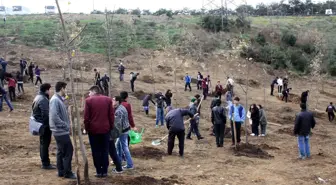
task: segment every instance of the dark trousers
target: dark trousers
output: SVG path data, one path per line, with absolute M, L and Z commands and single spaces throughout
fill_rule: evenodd
M 202 89 L 202 81 L 198 81 L 197 85 L 197 89 L 200 90 Z
M 42 163 L 43 166 L 48 166 L 50 165 L 49 152 L 49 145 L 50 147 L 52 133 L 49 127 L 44 127 L 43 125 L 41 129 L 40 142 L 40 156 Z
M 285 99 L 286 104 L 288 101 L 288 95 L 286 95 L 288 94 L 284 95 L 283 94 L 282 101 Z
M 216 93 L 218 96 L 221 101 L 221 99 L 222 93 L 220 92 L 216 92 Z
M 208 89 L 207 88 L 203 88 L 203 93 L 204 99 L 205 101 L 208 94 Z
M 24 92 L 23 83 L 18 83 L 18 91 L 19 93 Z
M 332 112 L 328 112 L 328 117 L 330 122 L 332 122 L 335 118 L 335 114 Z
M 196 134 L 197 138 L 200 138 L 201 136 L 199 132 L 198 124 L 197 124 L 196 120 L 191 120 L 190 123 L 190 127 L 188 131 L 187 138 L 191 138 L 191 133 L 194 132 Z
M 271 91 L 270 95 L 273 96 L 274 94 L 274 85 L 271 85 Z
M 22 67 L 20 67 L 20 71 L 21 75 L 24 75 L 24 68 Z
M 36 76 L 36 80 L 35 84 L 36 86 L 39 81 L 41 85 L 42 83 L 42 78 L 41 80 L 40 76 Z
M 133 93 L 134 91 L 134 82 L 136 81 L 132 80 L 130 81 L 131 85 L 131 89 Z
M 217 147 L 223 147 L 224 143 L 224 138 L 225 124 L 214 124 L 214 128 L 215 132 L 216 140 Z
M 282 87 L 284 86 L 278 86 L 278 93 L 282 93 Z
M 187 86 L 191 92 L 191 87 L 190 83 L 186 83 L 185 86 L 185 92 L 187 90 Z
M 254 133 L 256 137 L 257 136 L 259 135 L 259 120 L 252 120 L 252 127 L 251 125 L 252 129 L 252 133 Z
M 58 136 L 54 136 L 56 141 L 57 147 L 57 158 L 56 156 L 57 161 L 57 165 L 58 173 L 61 175 L 66 175 L 72 173 L 71 162 L 72 162 L 73 152 L 73 146 L 70 137 L 71 136 L 67 134 L 67 135 Z
M 109 162 L 108 154 L 109 156 L 109 141 L 110 137 L 109 133 L 105 134 L 89 134 L 89 139 L 91 147 L 93 160 L 97 175 L 98 174 L 107 174 L 108 170 Z
M 241 141 L 241 137 L 240 139 L 241 135 L 241 123 L 239 122 L 235 122 L 236 130 L 236 138 L 238 143 L 242 142 Z M 234 136 L 235 138 L 234 131 L 233 123 L 231 120 L 231 127 L 232 139 L 232 143 L 236 142 L 235 141 Z
M 116 167 L 117 172 L 118 171 L 122 171 L 122 165 L 117 153 L 117 151 L 115 147 L 115 142 L 114 140 L 110 140 L 109 143 L 109 154 L 114 163 Z
M 8 87 L 9 96 L 11 101 L 15 101 L 16 97 L 15 91 L 15 87 Z
M 174 132 L 170 131 L 168 137 L 168 155 L 172 155 L 173 148 L 174 148 L 175 139 L 176 135 L 179 141 L 179 152 L 180 156 L 183 156 L 184 152 L 184 142 L 185 132 L 183 131 L 178 132 Z
M 108 93 L 109 89 L 108 85 L 104 85 L 103 87 L 104 89 L 104 93 L 107 97 L 109 93 L 109 91 Z
M 28 81 L 31 80 L 31 83 L 35 83 L 33 82 L 34 80 L 34 76 L 31 72 L 29 75 Z

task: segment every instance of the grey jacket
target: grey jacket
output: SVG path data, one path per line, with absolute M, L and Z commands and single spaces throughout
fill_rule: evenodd
M 180 132 L 185 130 L 184 124 L 183 117 L 188 115 L 192 118 L 194 115 L 187 109 L 176 109 L 169 111 L 166 116 L 165 119 L 167 126 L 167 127 L 169 130 L 169 132 Z
M 68 114 L 67 109 L 62 99 L 59 95 L 56 94 L 51 98 L 50 103 L 50 111 L 49 116 L 50 118 L 49 122 L 50 126 L 50 129 L 55 137 L 56 136 L 66 135 L 70 133 L 70 122 Z
M 37 122 L 42 123 L 45 127 L 49 127 L 49 102 L 48 95 L 47 95 L 44 93 L 40 92 L 35 98 L 33 102 L 32 109 L 32 116 L 34 117 Z
M 123 105 L 119 105 L 115 111 L 114 115 L 115 115 L 114 121 L 114 125 L 118 130 L 120 133 L 124 133 L 130 130 L 130 126 L 128 118 L 128 113 L 126 109 Z
M 262 125 L 267 125 L 267 121 L 265 113 L 263 109 L 259 109 L 259 113 L 260 123 Z

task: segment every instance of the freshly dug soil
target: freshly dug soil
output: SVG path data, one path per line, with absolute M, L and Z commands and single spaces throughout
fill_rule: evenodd
M 248 144 L 244 143 L 237 147 L 237 151 L 234 147 L 233 149 L 234 151 L 234 155 L 239 156 L 244 156 L 252 158 L 254 158 L 269 159 L 275 157 L 269 154 L 265 151 L 264 151 L 260 148 L 259 147 L 252 144 Z
M 271 146 L 265 143 L 261 144 L 260 144 L 257 146 L 264 150 L 279 150 L 280 148 L 273 146 Z
M 132 149 L 132 157 L 139 158 L 147 160 L 151 159 L 160 160 L 163 158 L 161 157 L 167 155 L 161 150 L 156 148 L 144 146 L 145 147 L 136 148 Z
M 293 128 L 284 128 L 280 129 L 276 132 L 282 134 L 294 135 L 294 133 L 292 132 L 294 132 Z
M 249 78 L 248 85 L 249 87 L 253 87 L 256 88 L 260 87 L 260 83 L 254 80 L 250 79 Z M 236 78 L 236 82 L 237 84 L 246 85 L 246 79 L 242 79 L 238 78 L 237 80 Z
M 133 93 L 132 94 L 133 96 L 140 100 L 144 100 L 142 99 L 148 94 L 143 91 L 141 89 L 140 91 L 136 91 Z
M 145 76 L 142 76 L 141 80 L 146 83 L 153 84 L 155 83 L 155 79 L 151 76 L 147 75 L 143 75 Z

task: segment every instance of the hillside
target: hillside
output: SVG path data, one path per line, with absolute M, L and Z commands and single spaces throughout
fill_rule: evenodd
M 112 82 L 114 95 L 123 90 L 130 91 L 128 74 L 125 82 L 119 82 L 116 67 L 121 59 L 126 67 L 126 74 L 134 70 L 141 73 L 135 84 L 136 93 L 130 93 L 130 101 L 132 105 L 137 128 L 145 128 L 144 141 L 140 144 L 131 147 L 135 165 L 135 170 L 119 175 L 110 174 L 106 180 L 97 180 L 94 176 L 94 168 L 87 136 L 84 136 L 90 170 L 90 178 L 94 184 L 120 185 L 124 184 L 169 185 L 181 184 L 194 185 L 238 185 L 271 184 L 288 185 L 305 184 L 310 185 L 322 183 L 318 178 L 326 180 L 327 184 L 336 184 L 336 179 L 334 175 L 336 161 L 335 152 L 335 123 L 330 123 L 324 111 L 330 101 L 335 101 L 336 84 L 332 78 L 324 78 L 322 91 L 318 80 L 282 69 L 274 70 L 272 66 L 260 62 L 248 63 L 241 56 L 241 45 L 234 42 L 231 50 L 224 39 L 235 41 L 241 40 L 241 34 L 231 32 L 227 33 L 210 33 L 201 29 L 197 24 L 200 18 L 185 16 L 169 20 L 165 17 L 151 17 L 143 16 L 135 26 L 131 17 L 117 15 L 114 19 L 132 23 L 116 25 L 114 44 L 115 48 L 114 53 L 117 57 L 113 64 Z M 260 149 L 251 151 L 247 149 L 241 153 L 236 153 L 231 147 L 231 137 L 225 138 L 224 148 L 215 148 L 215 138 L 208 135 L 211 124 L 209 114 L 210 98 L 203 102 L 200 130 L 205 139 L 198 142 L 194 136 L 192 141 L 186 141 L 185 159 L 177 158 L 177 141 L 173 156 L 166 156 L 166 142 L 155 148 L 150 142 L 167 134 L 166 128 L 154 128 L 155 110 L 151 107 L 150 116 L 146 117 L 143 111 L 141 99 L 144 93 L 163 92 L 171 88 L 174 95 L 172 104 L 176 107 L 184 107 L 188 105 L 191 97 L 202 91 L 196 91 L 196 85 L 192 84 L 193 92 L 184 92 L 184 84 L 182 79 L 186 72 L 195 77 L 198 71 L 211 75 L 213 84 L 219 80 L 224 84 L 227 76 L 232 76 L 236 83 L 235 91 L 244 106 L 254 103 L 264 105 L 268 121 L 276 124 L 268 124 L 267 137 L 248 137 L 249 142 Z M 30 135 L 27 128 L 31 107 L 31 103 L 38 89 L 30 83 L 25 84 L 26 93 L 18 102 L 14 102 L 14 112 L 8 114 L 8 109 L 0 113 L 0 174 L 0 184 L 36 184 L 69 185 L 74 183 L 56 177 L 56 171 L 41 171 L 40 166 L 38 138 Z M 33 61 L 46 70 L 42 72 L 42 79 L 52 84 L 63 79 L 63 67 L 64 55 L 58 48 L 58 22 L 57 17 L 35 16 L 22 17 L 10 17 L 5 32 L 2 28 L 0 32 L 8 41 L 4 55 L 9 61 L 9 72 L 18 70 L 19 59 L 23 57 Z M 103 22 L 105 18 L 101 15 L 66 15 L 66 20 L 80 20 L 80 24 L 90 23 L 84 35 L 81 50 L 77 55 L 74 73 L 79 82 L 75 83 L 76 94 L 81 104 L 82 96 L 92 84 L 93 74 L 92 69 L 97 68 L 102 74 L 108 72 L 105 53 Z M 316 115 L 317 123 L 311 138 L 312 159 L 303 161 L 297 160 L 297 142 L 292 132 L 295 115 L 299 110 L 297 97 L 306 89 L 311 89 L 309 105 Z M 292 89 L 289 103 L 284 103 L 276 97 L 269 96 L 269 85 L 274 76 L 284 76 L 288 75 Z M 270 28 L 270 19 L 261 17 L 251 17 L 253 28 L 243 35 L 253 38 L 264 28 Z M 309 21 L 282 19 L 278 18 L 279 25 L 309 26 Z M 53 138 L 50 149 L 51 159 L 55 165 L 56 145 Z M 247 99 L 243 90 L 247 88 L 244 84 L 248 84 L 248 94 Z M 86 66 L 86 71 L 80 71 L 80 66 Z M 176 69 L 176 85 L 175 87 L 174 69 Z M 173 40 L 182 35 L 183 40 Z M 321 19 L 321 21 L 332 22 L 333 20 Z M 243 144 L 245 139 L 243 130 L 242 135 Z M 250 83 L 245 83 L 247 76 Z M 248 134 L 250 129 L 248 124 Z

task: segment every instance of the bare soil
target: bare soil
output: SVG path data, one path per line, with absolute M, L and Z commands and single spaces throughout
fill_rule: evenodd
M 181 66 L 177 71 L 177 82 L 175 88 L 174 77 L 162 72 L 175 69 L 174 62 L 176 55 L 161 50 L 153 60 L 154 64 L 163 66 L 154 70 L 154 79 L 161 79 L 153 84 L 142 82 L 141 75 L 151 75 L 150 65 L 146 57 L 150 51 L 143 50 L 134 50 L 121 59 L 127 68 L 126 74 L 133 70 L 141 73 L 139 79 L 135 83 L 135 93 L 130 92 L 129 76 L 125 75 L 125 82 L 119 82 L 116 67 L 111 78 L 113 86 L 112 94 L 117 96 L 120 91 L 125 90 L 129 92 L 129 101 L 132 105 L 135 123 L 139 130 L 144 127 L 143 142 L 130 147 L 134 162 L 135 169 L 119 175 L 109 173 L 107 179 L 96 179 L 90 146 L 87 135 L 83 136 L 89 163 L 89 174 L 92 184 L 103 185 L 124 185 L 128 184 L 165 185 L 183 184 L 190 185 L 297 185 L 313 185 L 321 182 L 317 178 L 325 179 L 327 184 L 336 185 L 336 140 L 335 123 L 330 123 L 324 110 L 331 101 L 335 102 L 329 94 L 315 93 L 319 91 L 311 91 L 308 104 L 314 107 L 318 98 L 316 123 L 311 139 L 311 159 L 302 161 L 297 159 L 297 142 L 293 132 L 295 114 L 300 111 L 299 104 L 300 100 L 298 95 L 303 91 L 311 88 L 311 81 L 299 76 L 290 80 L 290 87 L 293 87 L 292 100 L 287 103 L 279 101 L 276 97 L 269 96 L 269 87 L 263 88 L 265 79 L 270 83 L 274 76 L 265 76 L 261 66 L 255 64 L 251 66 L 252 76 L 257 85 L 250 85 L 247 100 L 245 94 L 239 84 L 234 87 L 235 94 L 241 98 L 241 105 L 246 106 L 254 103 L 263 105 L 265 110 L 268 120 L 282 126 L 267 124 L 267 137 L 249 137 L 246 145 L 245 128 L 249 134 L 252 126 L 243 124 L 241 133 L 242 143 L 237 151 L 231 148 L 232 141 L 228 134 L 224 142 L 224 148 L 216 148 L 215 137 L 208 135 L 211 126 L 210 117 L 210 103 L 212 98 L 203 101 L 201 111 L 200 130 L 203 140 L 198 140 L 192 135 L 193 140 L 185 140 L 185 151 L 184 158 L 178 157 L 178 140 L 176 140 L 173 155 L 169 156 L 165 154 L 167 149 L 167 139 L 158 146 L 152 146 L 151 141 L 162 137 L 168 133 L 166 127 L 155 128 L 155 108 L 151 105 L 148 118 L 143 111 L 142 99 L 146 93 L 164 92 L 168 89 L 173 90 L 173 107 L 187 107 L 194 94 L 203 94 L 196 89 L 196 85 L 192 84 L 192 92 L 184 91 L 183 76 L 188 72 L 192 77 L 196 76 L 198 71 L 212 76 L 212 82 L 221 81 L 223 86 L 228 74 L 235 79 L 246 79 L 242 72 L 238 71 L 237 59 L 228 60 L 224 57 L 213 57 L 209 55 L 204 62 L 207 70 L 198 62 L 186 57 Z M 57 177 L 55 170 L 47 171 L 40 169 L 39 144 L 39 138 L 30 135 L 28 131 L 28 122 L 31 111 L 31 104 L 39 89 L 30 83 L 24 83 L 25 93 L 17 102 L 13 102 L 15 110 L 9 113 L 8 107 L 4 104 L 4 111 L 0 113 L 0 184 L 27 185 L 41 185 L 45 184 L 54 185 L 73 185 L 74 182 Z M 52 92 L 56 82 L 62 79 L 63 75 L 61 53 L 44 49 L 39 49 L 22 46 L 10 46 L 7 51 L 13 51 L 9 57 L 18 59 L 13 61 L 13 65 L 8 66 L 8 71 L 17 71 L 20 56 L 30 58 L 42 68 L 47 68 L 42 73 L 42 80 L 52 84 Z M 85 79 L 75 83 L 74 88 L 81 112 L 84 106 L 82 98 L 93 83 L 94 74 L 92 70 L 84 71 L 82 75 Z M 108 66 L 103 55 L 82 53 L 80 59 L 96 68 L 103 74 L 107 72 Z M 56 145 L 53 137 L 50 147 L 50 157 L 52 164 L 56 164 Z M 332 78 L 323 86 L 326 92 L 336 92 Z M 83 177 L 83 165 L 81 155 L 79 155 L 81 177 Z M 287 74 L 282 71 L 271 71 L 278 76 Z M 75 69 L 74 78 L 80 78 L 80 71 Z M 221 70 L 227 74 L 216 72 L 221 61 Z M 68 91 L 69 95 L 71 88 L 69 84 Z M 215 84 L 211 86 L 214 91 Z M 227 122 L 226 127 L 231 127 Z M 73 159 L 73 170 L 75 165 Z

